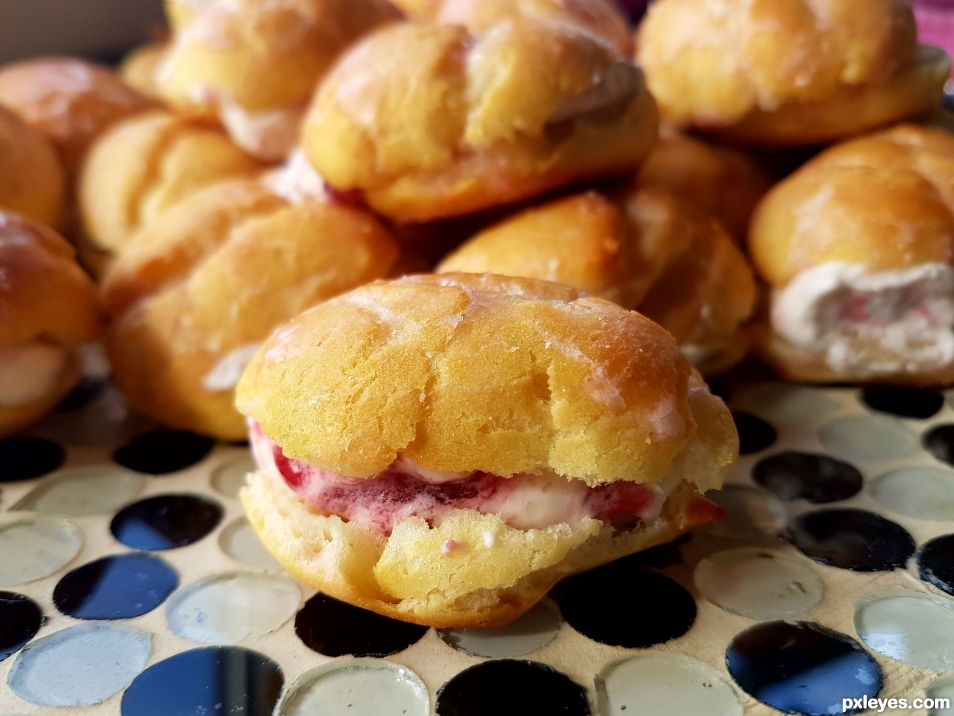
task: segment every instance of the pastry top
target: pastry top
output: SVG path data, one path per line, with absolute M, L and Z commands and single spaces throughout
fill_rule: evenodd
M 428 19 L 442 24 L 462 25 L 479 36 L 504 21 L 521 18 L 563 24 L 588 33 L 604 42 L 621 56 L 628 57 L 632 54 L 632 33 L 624 16 L 611 0 L 441 0 L 433 3 L 409 3 L 407 8 L 411 17 Z
M 101 307 L 95 286 L 77 264 L 73 247 L 51 228 L 13 213 L 0 211 L 0 326 L 0 347 L 14 346 L 37 338 L 48 337 L 67 345 L 78 345 L 96 338 L 103 328 Z
M 0 102 L 21 116 L 25 121 L 49 138 L 59 152 L 66 168 L 71 173 L 76 171 L 89 145 L 104 129 L 117 120 L 153 106 L 153 102 L 124 83 L 117 73 L 105 67 L 73 58 L 46 57 L 20 61 L 0 68 Z
M 171 209 L 142 229 L 130 242 L 111 267 L 103 286 L 103 295 L 110 313 L 120 316 L 140 303 L 174 293 L 182 294 L 176 305 L 179 313 L 188 312 L 188 331 L 200 335 L 211 350 L 222 350 L 263 339 L 270 328 L 305 309 L 315 301 L 338 294 L 358 284 L 385 275 L 397 259 L 398 248 L 386 230 L 366 212 L 324 201 L 315 201 L 293 204 L 275 194 L 263 181 L 239 180 L 210 187 Z
M 702 124 L 734 122 L 754 109 L 772 111 L 787 103 L 819 101 L 833 97 L 846 88 L 879 83 L 917 60 L 916 24 L 907 0 L 662 0 L 652 5 L 639 33 L 639 59 L 645 68 L 651 89 L 666 114 L 677 121 L 692 119 Z
M 736 434 L 726 407 L 711 395 L 664 330 L 639 314 L 559 284 L 489 275 L 446 274 L 418 276 L 373 283 L 316 306 L 277 330 L 252 361 L 238 385 L 236 405 L 291 457 L 344 476 L 368 477 L 386 468 L 401 454 L 426 469 L 454 472 L 484 471 L 505 476 L 524 472 L 557 474 L 599 484 L 622 480 L 652 483 L 671 475 L 678 460 L 691 480 L 717 481 L 736 452 Z
M 0 107 L 0 209 L 14 211 L 39 222 L 58 227 L 62 219 L 65 180 L 61 164 L 51 144 L 39 133 L 26 124 L 12 112 Z
M 183 110 L 211 117 L 216 115 L 226 102 L 250 112 L 264 112 L 303 105 L 310 96 L 316 84 L 342 50 L 372 28 L 400 17 L 386 0 L 214 0 L 203 6 L 176 34 L 160 74 L 161 91 L 170 103 Z M 193 3 L 169 2 L 171 7 Z
M 633 185 L 612 195 L 589 192 L 553 201 L 520 213 L 476 235 L 437 265 L 437 271 L 487 272 L 556 281 L 637 310 L 664 327 L 682 344 L 705 346 L 728 339 L 752 313 L 757 295 L 752 271 L 732 240 L 716 222 L 700 215 L 669 195 Z
M 400 221 L 433 218 L 421 204 L 421 195 L 433 195 L 450 216 L 526 197 L 572 180 L 622 171 L 637 165 L 650 148 L 656 133 L 656 111 L 638 69 L 586 34 L 557 25 L 517 20 L 499 24 L 478 39 L 460 26 L 398 24 L 375 33 L 345 54 L 318 90 L 302 131 L 302 148 L 324 178 L 338 190 L 363 190 L 366 199 L 379 211 Z
M 119 68 L 119 73 L 125 83 L 143 95 L 158 100 L 162 99 L 158 84 L 158 71 L 165 59 L 169 45 L 168 40 L 162 40 L 143 45 L 133 50 L 123 58 Z
M 238 149 L 221 131 L 157 109 L 123 120 L 112 127 L 93 145 L 79 177 L 78 196 L 80 213 L 86 235 L 98 246 L 115 251 L 127 243 L 138 228 L 200 189 L 219 181 L 253 175 L 263 170 L 263 166 Z
M 874 271 L 906 268 L 929 262 L 954 263 L 954 136 L 940 130 L 904 124 L 892 129 L 843 143 L 822 153 L 767 193 L 753 216 L 750 244 L 751 256 L 765 280 L 778 287 L 785 284 L 801 272 L 826 262 L 858 263 Z
M 732 236 L 741 241 L 746 235 L 750 218 L 755 206 L 771 185 L 771 177 L 743 152 L 673 132 L 669 132 L 661 136 L 658 143 L 642 165 L 638 174 L 638 181 L 641 186 L 661 191 L 680 199 L 704 215 L 718 220 Z
M 213 2 L 215 0 L 164 0 L 164 9 L 169 25 L 176 31 L 180 30 L 184 27 Z

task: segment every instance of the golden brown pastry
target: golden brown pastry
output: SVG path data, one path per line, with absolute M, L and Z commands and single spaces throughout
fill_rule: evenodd
M 166 16 L 170 26 L 176 31 L 180 30 L 188 24 L 198 15 L 211 5 L 214 0 L 164 0 L 164 7 Z
M 315 307 L 277 330 L 256 355 L 238 385 L 237 404 L 250 421 L 251 440 L 258 467 L 241 495 L 249 520 L 270 552 L 293 575 L 322 592 L 391 617 L 441 627 L 489 626 L 511 621 L 532 606 L 562 577 L 673 538 L 693 525 L 711 520 L 718 514 L 699 493 L 718 487 L 737 453 L 737 436 L 729 412 L 684 360 L 669 334 L 644 317 L 561 284 L 486 275 L 446 274 L 373 283 Z
M 469 240 L 438 265 L 437 272 L 486 272 L 560 282 L 636 310 L 660 324 L 673 335 L 688 358 L 703 374 L 723 371 L 741 359 L 749 346 L 744 324 L 753 312 L 756 295 L 753 273 L 727 233 L 715 221 L 699 216 L 675 199 L 657 191 L 633 187 L 612 197 L 593 192 L 576 195 L 521 212 Z
M 764 356 L 785 376 L 808 381 L 870 381 L 917 385 L 954 382 L 954 145 L 954 138 L 942 130 L 903 126 L 845 143 L 824 152 L 769 192 L 754 214 L 749 244 L 755 266 L 772 289 L 770 323 L 763 345 Z
M 770 146 L 818 144 L 835 141 L 930 110 L 939 102 L 951 64 L 941 49 L 918 45 L 914 17 L 908 0 L 660 0 L 653 4 L 640 30 L 638 57 L 664 117 L 675 124 L 711 132 L 739 142 Z
M 161 102 L 161 94 L 158 84 L 158 71 L 167 54 L 169 44 L 168 40 L 161 40 L 140 46 L 125 56 L 119 68 L 120 75 L 127 85 L 145 96 Z
M 5 105 L 51 141 L 58 152 L 69 176 L 75 175 L 88 147 L 103 131 L 115 121 L 150 108 L 154 103 L 124 83 L 117 73 L 105 67 L 74 58 L 44 57 L 12 63 L 0 68 L 0 105 Z
M 79 380 L 81 372 L 78 351 L 82 344 L 93 340 L 101 333 L 103 315 L 95 287 L 76 263 L 73 248 L 51 228 L 10 212 L 0 211 L 0 359 L 0 437 L 7 436 L 29 425 L 51 411 Z
M 397 3 L 412 18 L 466 27 L 476 35 L 482 35 L 502 22 L 515 19 L 527 19 L 561 24 L 589 34 L 603 41 L 621 56 L 630 57 L 633 51 L 632 34 L 626 19 L 612 0 L 423 0 L 407 0 Z
M 254 175 L 263 171 L 263 166 L 236 147 L 222 131 L 158 110 L 141 114 L 117 123 L 93 145 L 80 175 L 77 190 L 80 216 L 85 236 L 98 248 L 111 253 L 120 251 L 140 227 L 152 222 L 159 215 L 199 190 L 217 182 Z
M 690 205 L 697 211 L 720 222 L 737 241 L 743 241 L 747 233 L 749 221 L 754 207 L 771 186 L 770 176 L 744 153 L 670 131 L 663 135 L 640 169 L 637 180 L 641 186 L 667 193 Z
M 0 210 L 9 210 L 48 225 L 58 227 L 62 223 L 64 207 L 64 173 L 55 151 L 46 139 L 35 130 L 25 124 L 12 112 L 0 107 Z
M 554 25 L 524 21 L 503 22 L 479 39 L 457 26 L 401 24 L 375 33 L 346 54 L 318 90 L 303 127 L 302 148 L 326 181 L 338 191 L 358 192 L 376 211 L 398 222 L 415 222 L 465 214 L 523 199 L 569 183 L 632 170 L 648 153 L 656 139 L 657 114 L 638 69 L 589 36 Z
M 260 160 L 277 162 L 285 158 L 297 139 L 302 114 L 315 87 L 343 49 L 371 30 L 400 16 L 386 0 L 213 0 L 177 31 L 168 55 L 159 72 L 159 85 L 166 100 L 181 113 L 220 120 L 236 143 Z
M 246 433 L 244 421 L 233 407 L 233 389 L 247 361 L 274 327 L 319 301 L 390 273 L 398 258 L 398 248 L 389 233 L 369 214 L 318 198 L 281 195 L 282 182 L 242 180 L 214 185 L 174 207 L 143 228 L 119 254 L 105 278 L 103 292 L 108 309 L 115 319 L 106 341 L 115 381 L 133 407 L 167 424 L 226 439 L 239 439 Z

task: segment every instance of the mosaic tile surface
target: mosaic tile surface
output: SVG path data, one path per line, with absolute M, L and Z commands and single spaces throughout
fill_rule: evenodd
M 948 397 L 938 392 L 889 389 L 816 389 L 771 383 L 733 386 L 729 391 L 744 452 L 727 488 L 713 497 L 729 511 L 725 520 L 677 541 L 567 580 L 514 626 L 485 632 L 437 631 L 391 621 L 345 605 L 292 582 L 260 546 L 243 517 L 236 495 L 249 462 L 245 446 L 217 444 L 190 434 L 158 428 L 128 413 L 111 385 L 91 378 L 56 414 L 28 434 L 0 442 L 0 716 L 49 713 L 183 716 L 195 714 L 320 714 L 324 716 L 643 715 L 839 714 L 843 697 L 950 697 L 954 692 L 954 410 Z

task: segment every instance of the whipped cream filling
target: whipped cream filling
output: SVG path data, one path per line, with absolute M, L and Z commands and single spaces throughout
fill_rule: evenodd
M 619 524 L 658 517 L 668 496 L 683 481 L 677 474 L 660 483 L 649 485 L 630 482 L 617 482 L 597 487 L 556 475 L 523 474 L 507 477 L 478 472 L 452 473 L 423 469 L 403 456 L 385 471 L 366 479 L 344 477 L 286 457 L 279 446 L 267 438 L 257 423 L 250 424 L 250 441 L 257 464 L 269 476 L 282 481 L 316 512 L 331 514 L 389 535 L 395 524 L 411 517 L 419 517 L 434 523 L 455 509 L 472 509 L 485 514 L 496 514 L 510 526 L 520 529 L 538 529 L 561 523 L 575 525 L 585 518 L 594 518 Z
M 69 352 L 61 346 L 41 340 L 35 340 L 13 347 L 0 348 L 0 407 L 16 407 L 30 404 L 46 398 L 56 388 L 69 364 L 70 356 Z
M 231 351 L 221 358 L 204 377 L 202 383 L 204 389 L 211 392 L 221 392 L 233 390 L 237 385 L 245 369 L 261 346 L 261 342 L 247 344 Z
M 317 171 L 311 164 L 301 149 L 295 149 L 291 154 L 286 164 L 271 174 L 266 180 L 271 190 L 281 197 L 294 204 L 301 204 L 307 201 L 323 200 L 329 198 L 324 181 Z
M 772 296 L 771 321 L 776 333 L 794 346 L 823 356 L 829 368 L 838 373 L 871 375 L 922 372 L 942 368 L 954 359 L 954 268 L 944 263 L 930 263 L 906 269 L 889 271 L 871 271 L 859 264 L 829 262 L 803 272 Z
M 233 141 L 248 152 L 258 158 L 267 161 L 279 161 L 286 157 L 296 142 L 299 128 L 304 112 L 302 107 L 281 108 L 273 110 L 255 112 L 249 111 L 229 100 L 220 98 L 218 103 L 220 116 L 222 122 Z

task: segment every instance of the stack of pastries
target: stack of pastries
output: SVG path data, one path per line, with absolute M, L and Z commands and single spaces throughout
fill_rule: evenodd
M 79 378 L 78 350 L 102 335 L 115 382 L 133 408 L 163 424 L 232 441 L 249 439 L 257 466 L 241 499 L 266 548 L 293 574 L 330 595 L 399 619 L 448 627 L 496 625 L 517 618 L 564 576 L 666 540 L 720 515 L 702 493 L 719 487 L 739 452 L 732 416 L 703 379 L 759 359 L 788 378 L 808 382 L 954 383 L 954 138 L 922 119 L 937 110 L 951 63 L 941 51 L 920 44 L 906 0 L 656 0 L 639 29 L 609 0 L 167 0 L 169 36 L 137 49 L 117 70 L 70 58 L 39 58 L 0 68 L 0 277 L 0 377 L 0 435 L 22 429 L 48 412 Z M 415 251 L 427 236 L 427 258 Z

